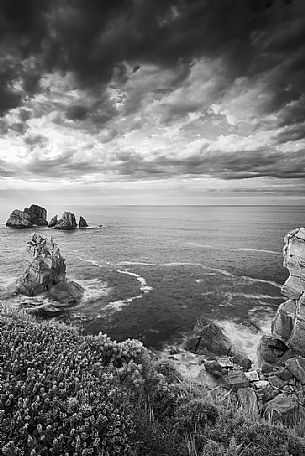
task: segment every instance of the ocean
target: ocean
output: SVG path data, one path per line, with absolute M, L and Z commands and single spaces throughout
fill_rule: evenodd
M 48 207 L 48 218 L 67 210 L 86 218 L 91 228 L 69 232 L 40 228 L 29 230 L 14 230 L 4 226 L 9 213 L 0 210 L 0 288 L 4 289 L 24 271 L 29 261 L 26 251 L 26 243 L 34 232 L 53 237 L 66 261 L 68 277 L 80 283 L 85 289 L 84 298 L 80 304 L 65 311 L 59 318 L 80 326 L 85 334 L 98 334 L 100 331 L 119 341 L 129 338 L 138 338 L 147 347 L 159 349 L 168 344 L 179 343 L 194 326 L 198 318 L 209 318 L 219 323 L 237 346 L 254 358 L 258 339 L 269 330 L 271 319 L 280 303 L 284 301 L 279 289 L 289 275 L 282 265 L 283 236 L 290 230 L 305 225 L 305 211 L 303 206 L 88 206 Z

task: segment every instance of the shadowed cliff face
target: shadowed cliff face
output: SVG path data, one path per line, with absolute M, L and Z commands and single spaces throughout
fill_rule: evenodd
M 305 356 L 305 264 L 305 228 L 297 228 L 286 235 L 285 240 L 285 244 L 283 252 L 284 258 L 284 265 L 289 271 L 290 275 L 282 288 L 283 295 L 290 299 L 286 302 L 280 305 L 272 325 L 272 331 L 274 336 L 279 338 L 284 341 L 289 348 Z

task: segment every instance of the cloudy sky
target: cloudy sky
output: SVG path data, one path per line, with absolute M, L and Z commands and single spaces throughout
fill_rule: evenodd
M 267 204 L 305 201 L 305 0 L 297 0 L 59 0 L 0 0 L 0 203 L 19 202 L 19 206 L 30 203 L 129 204 L 221 204 L 242 203 Z

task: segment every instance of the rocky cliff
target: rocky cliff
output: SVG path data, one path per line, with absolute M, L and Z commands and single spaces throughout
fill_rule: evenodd
M 305 228 L 300 228 L 289 232 L 285 237 L 285 245 L 283 250 L 284 260 L 284 265 L 288 270 L 290 274 L 281 290 L 283 295 L 289 299 L 279 306 L 278 310 L 272 324 L 272 332 L 275 337 L 283 341 L 287 347 L 305 357 L 305 263 Z

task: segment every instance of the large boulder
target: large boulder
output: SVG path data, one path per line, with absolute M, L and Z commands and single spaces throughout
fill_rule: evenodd
M 81 216 L 80 215 L 79 222 L 79 228 L 87 228 L 88 226 L 88 225 L 85 219 Z
M 12 212 L 9 218 L 6 223 L 6 226 L 14 228 L 31 228 L 35 225 L 36 226 L 48 226 L 47 217 L 47 213 L 46 209 L 37 205 L 31 205 L 30 208 L 26 208 L 22 211 L 17 209 Z
M 75 216 L 73 213 L 65 211 L 63 214 L 61 219 L 59 220 L 58 221 L 54 227 L 55 229 L 64 230 L 73 230 L 77 228 L 77 224 L 76 221 Z
M 279 394 L 273 399 L 268 402 L 265 409 L 265 417 L 273 423 L 281 422 L 286 425 L 290 426 L 295 425 L 298 412 L 298 399 L 296 395 L 292 395 L 288 396 L 284 394 Z
M 29 207 L 31 208 L 26 208 L 24 209 L 24 213 L 29 215 L 31 219 L 33 225 L 42 226 L 46 226 L 48 225 L 47 218 L 47 210 L 44 208 L 34 204 Z
M 32 228 L 33 226 L 30 215 L 20 210 L 16 209 L 11 213 L 11 214 L 9 218 L 6 223 L 6 226 L 13 228 L 21 228 L 19 229 L 26 228 Z
M 185 348 L 190 351 L 194 353 L 200 354 L 204 354 L 211 353 L 215 355 L 227 355 L 231 354 L 232 344 L 229 338 L 225 335 L 220 327 L 213 322 L 200 319 L 195 326 L 193 330 L 189 336 Z
M 66 270 L 65 261 L 61 255 L 58 247 L 52 240 L 48 240 L 37 234 L 34 234 L 28 244 L 28 252 L 32 255 L 33 259 L 23 275 L 17 280 L 16 287 L 17 294 L 18 293 L 29 296 L 34 296 L 47 291 L 53 286 L 65 279 Z
M 303 357 L 299 357 L 295 358 L 292 358 L 286 361 L 285 365 L 286 367 L 297 380 L 304 385 L 305 383 L 305 358 Z
M 237 391 L 237 395 L 238 401 L 246 415 L 253 419 L 257 419 L 258 417 L 258 404 L 257 397 L 253 389 L 254 388 L 245 387 L 243 388 L 239 388 Z
M 271 328 L 272 330 L 272 334 L 286 343 L 290 337 L 295 323 L 296 316 L 297 310 L 295 300 L 289 299 L 280 305 L 272 322 Z
M 277 365 L 281 364 L 281 361 L 284 355 L 288 348 L 281 340 L 276 338 L 272 336 L 264 335 L 260 340 L 257 351 L 258 357 L 258 364 L 261 368 L 265 362 L 271 365 Z

